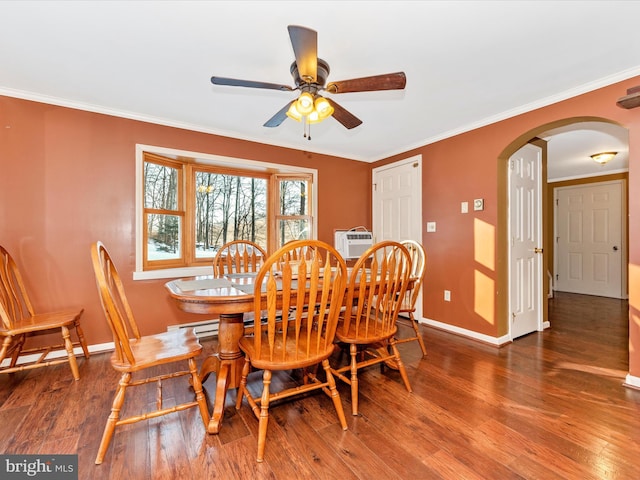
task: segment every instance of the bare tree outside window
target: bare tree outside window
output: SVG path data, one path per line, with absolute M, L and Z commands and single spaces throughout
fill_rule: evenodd
M 210 261 L 221 246 L 233 240 L 249 240 L 271 252 L 291 239 L 313 238 L 310 193 L 313 175 L 306 173 L 283 173 L 264 169 L 233 167 L 209 164 L 190 157 L 144 152 L 143 168 L 142 221 L 143 268 L 146 270 L 210 265 Z
M 308 179 L 282 179 L 279 183 L 280 203 L 279 240 L 281 246 L 292 240 L 310 238 L 310 219 L 308 209 L 308 201 L 307 197 L 308 185 Z
M 147 232 L 149 256 L 154 256 L 161 259 L 176 258 L 180 256 L 180 216 L 166 214 L 178 210 L 178 170 L 170 166 L 147 162 L 144 166 L 145 190 L 144 200 L 147 213 Z
M 195 175 L 196 179 L 196 257 L 214 257 L 216 250 L 229 241 L 242 239 L 251 241 L 265 247 L 267 243 L 267 180 L 262 178 L 247 177 L 197 171 Z

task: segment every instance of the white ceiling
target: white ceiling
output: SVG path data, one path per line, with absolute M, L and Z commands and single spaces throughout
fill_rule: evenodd
M 640 74 L 640 1 L 172 1 L 0 1 L 0 94 L 35 100 L 266 143 L 371 162 L 561 100 Z M 318 55 L 331 65 L 330 81 L 401 71 L 407 72 L 406 90 L 342 94 L 331 97 L 363 121 L 362 125 L 349 131 L 332 118 L 312 128 L 312 141 L 303 139 L 301 124 L 288 119 L 275 129 L 261 126 L 297 93 L 211 85 L 211 75 L 294 85 L 288 69 L 294 58 L 287 30 L 290 23 L 318 30 Z M 583 157 L 594 152 L 588 142 L 606 143 L 603 137 L 591 136 L 601 125 L 592 124 L 575 132 L 561 132 L 567 141 L 578 135 Z M 576 175 L 567 165 L 553 174 L 560 178 Z M 627 132 L 600 132 L 612 142 Z M 563 143 L 560 135 L 550 142 L 550 148 Z M 563 151 L 574 160 L 578 153 Z M 615 164 L 605 168 L 626 168 Z

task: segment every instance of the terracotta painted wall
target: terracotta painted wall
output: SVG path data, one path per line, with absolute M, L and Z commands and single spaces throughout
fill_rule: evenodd
M 11 250 L 28 273 L 30 286 L 38 287 L 35 304 L 46 307 L 77 303 L 86 306 L 85 322 L 90 330 L 89 340 L 92 344 L 110 340 L 99 306 L 88 254 L 89 243 L 99 238 L 108 245 L 124 276 L 132 304 L 144 330 L 161 329 L 172 323 L 200 320 L 198 316 L 181 314 L 168 300 L 161 281 L 131 281 L 134 261 L 134 144 L 140 143 L 264 161 L 315 167 L 319 170 L 319 238 L 332 242 L 334 229 L 361 225 L 370 226 L 370 169 L 420 153 L 423 158 L 423 218 L 415 221 L 437 221 L 437 233 L 423 234 L 423 242 L 429 254 L 428 276 L 424 289 L 424 317 L 492 337 L 500 337 L 508 334 L 506 275 L 506 160 L 518 148 L 541 132 L 578 118 L 615 121 L 630 131 L 629 208 L 630 374 L 640 378 L 640 152 L 640 109 L 624 110 L 614 104 L 626 89 L 640 84 L 638 77 L 371 164 L 268 146 L 14 99 L 0 96 L 0 241 Z M 485 199 L 485 211 L 460 215 L 460 202 L 476 198 Z M 452 290 L 452 302 L 443 302 L 443 289 Z
M 640 109 L 625 110 L 616 106 L 616 100 L 626 94 L 627 88 L 640 85 L 640 76 L 604 88 L 413 150 L 375 163 L 373 168 L 421 153 L 423 160 L 423 226 L 429 221 L 437 221 L 437 233 L 423 233 L 423 242 L 429 255 L 428 274 L 424 285 L 424 317 L 497 338 L 508 333 L 506 233 L 506 162 L 509 156 L 531 139 L 552 127 L 568 123 L 575 119 L 609 120 L 629 129 L 629 245 L 630 337 L 629 344 L 630 374 L 640 378 Z M 475 198 L 485 198 L 485 211 L 460 215 L 460 201 L 471 201 Z M 452 301 L 448 303 L 443 300 L 443 289 L 452 290 Z M 487 247 L 493 252 L 493 263 L 486 251 Z
M 24 272 L 37 309 L 54 309 L 77 304 L 84 307 L 83 325 L 89 344 L 98 344 L 112 340 L 101 310 L 90 259 L 90 245 L 98 239 L 103 241 L 117 264 L 136 318 L 144 334 L 165 330 L 167 325 L 206 319 L 196 315 L 182 313 L 171 303 L 163 285 L 168 280 L 132 281 L 135 262 L 135 144 L 139 143 L 198 152 L 314 168 L 318 169 L 318 238 L 333 244 L 333 229 L 370 224 L 370 166 L 362 162 L 242 141 L 82 111 L 0 96 L 0 243 L 10 251 Z

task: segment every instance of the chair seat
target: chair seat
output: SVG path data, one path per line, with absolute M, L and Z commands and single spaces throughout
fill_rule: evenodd
M 275 349 L 278 353 L 273 358 L 269 358 L 269 349 L 264 346 L 269 344 L 265 333 L 263 335 L 263 342 L 262 355 L 258 358 L 255 350 L 253 338 L 246 336 L 241 338 L 239 342 L 240 349 L 250 358 L 253 366 L 258 369 L 265 370 L 286 370 L 300 368 L 318 364 L 323 360 L 329 357 L 333 352 L 334 346 L 331 342 L 327 343 L 323 337 L 319 343 L 320 347 L 319 349 L 315 340 L 309 349 L 309 353 L 307 356 L 307 343 L 305 334 L 300 335 L 300 340 L 296 346 L 290 336 L 284 349 L 281 339 L 277 339 L 275 343 Z M 325 344 L 328 348 L 322 348 Z
M 0 335 L 5 336 L 13 336 L 42 331 L 48 329 L 53 329 L 71 325 L 78 320 L 83 312 L 82 308 L 78 309 L 68 309 L 55 312 L 35 315 L 18 320 L 14 322 L 13 328 L 9 329 L 4 328 L 0 328 Z
M 379 320 L 372 319 L 367 332 L 366 333 L 362 324 L 356 334 L 355 322 L 350 322 L 348 331 L 345 333 L 343 330 L 343 325 L 342 320 L 338 325 L 335 337 L 338 342 L 358 344 L 371 344 L 381 342 L 383 342 L 396 334 L 397 330 L 395 325 L 392 330 L 382 333 L 378 333 L 382 331 Z
M 115 353 L 111 358 L 111 362 L 114 369 L 123 372 L 132 372 L 173 361 L 178 361 L 195 357 L 201 353 L 202 348 L 193 330 L 184 328 L 173 330 L 153 335 L 144 336 L 139 339 L 131 339 L 129 343 L 136 361 L 134 365 L 118 361 Z

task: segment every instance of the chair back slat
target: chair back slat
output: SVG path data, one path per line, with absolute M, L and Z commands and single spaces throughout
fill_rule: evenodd
M 411 277 L 411 261 L 408 250 L 398 242 L 384 241 L 376 244 L 369 248 L 356 262 L 349 278 L 346 294 L 346 308 L 343 314 L 343 321 L 340 326 L 342 334 L 346 335 L 350 332 L 364 341 L 369 338 L 389 336 L 395 331 L 397 318 L 401 308 L 403 299 Z
M 254 297 L 254 315 L 264 320 L 255 324 L 253 343 L 258 357 L 268 356 L 270 362 L 303 362 L 307 359 L 316 357 L 323 352 L 332 351 L 336 327 L 345 289 L 347 272 L 345 261 L 335 249 L 326 243 L 314 240 L 301 240 L 288 243 L 267 259 L 257 275 Z
M 261 247 L 255 243 L 247 240 L 236 240 L 224 244 L 218 251 L 214 257 L 213 262 L 213 274 L 217 277 L 221 277 L 226 274 L 233 273 L 253 273 L 257 272 L 267 256 L 266 251 Z
M 115 348 L 115 354 L 119 363 L 135 365 L 136 360 L 131 348 L 130 339 L 140 339 L 140 334 L 131 309 L 125 294 L 124 287 L 118 273 L 117 269 L 104 245 L 100 242 L 96 242 L 92 247 L 92 261 L 98 289 L 103 310 L 113 336 Z
M 13 329 L 16 322 L 35 315 L 35 313 L 17 265 L 14 260 L 5 248 L 0 245 L 0 316 L 2 320 L 2 327 L 8 330 Z
M 411 311 L 415 310 L 418 297 L 422 289 L 422 287 L 426 270 L 426 264 L 427 256 L 424 248 L 419 242 L 412 240 L 405 240 L 400 243 L 408 249 L 411 259 L 411 277 L 413 280 L 412 286 L 406 293 L 403 301 L 402 310 L 405 311 Z

